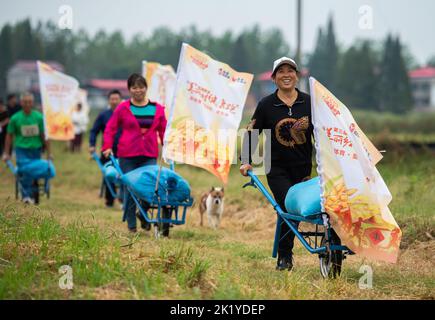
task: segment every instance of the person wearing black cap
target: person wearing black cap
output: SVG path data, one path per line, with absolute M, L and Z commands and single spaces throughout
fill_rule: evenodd
M 270 95 L 263 98 L 259 103 L 252 117 L 247 129 L 251 132 L 251 150 L 255 150 L 258 142 L 258 136 L 252 133 L 253 129 L 258 129 L 260 134 L 262 130 L 271 130 L 271 139 L 267 142 L 271 144 L 270 153 L 264 155 L 265 162 L 270 161 L 270 171 L 266 172 L 268 184 L 278 204 L 285 212 L 285 197 L 290 187 L 300 182 L 310 179 L 312 166 L 312 151 L 313 147 L 311 138 L 313 133 L 313 128 L 311 120 L 311 103 L 309 95 L 300 91 L 296 87 L 299 80 L 299 72 L 297 64 L 293 59 L 282 57 L 274 62 L 272 74 L 272 78 L 278 89 Z M 281 239 L 279 243 L 278 251 L 277 270 L 291 270 L 293 266 L 293 256 L 292 252 L 295 235 L 290 229 L 287 224 L 283 223 L 280 232 Z M 240 171 L 242 175 L 247 176 L 247 171 L 252 169 L 251 164 L 247 161 L 248 139 L 244 139 L 242 151 L 242 164 Z

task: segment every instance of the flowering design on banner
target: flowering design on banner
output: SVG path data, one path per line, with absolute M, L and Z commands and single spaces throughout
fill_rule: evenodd
M 316 145 L 317 170 L 320 177 L 321 187 L 322 210 L 330 215 L 332 225 L 340 237 L 343 243 L 356 253 L 371 259 L 396 263 L 397 260 L 402 233 L 388 207 L 393 197 L 375 166 L 382 156 L 358 126 L 347 107 L 314 78 L 310 78 L 310 88 L 312 103 L 312 113 Z
M 172 160 L 200 167 L 210 172 L 220 179 L 223 183 L 227 183 L 229 171 L 235 152 L 237 137 L 237 132 L 241 119 L 244 106 L 253 78 L 253 74 L 239 73 L 226 64 L 215 60 L 187 44 L 183 44 L 178 67 L 174 99 L 171 106 L 170 114 L 164 140 L 163 157 L 167 160 Z
M 47 139 L 60 140 L 70 140 L 74 138 L 74 129 L 71 117 L 73 112 L 76 107 L 79 87 L 79 82 L 74 78 L 55 70 L 48 65 L 39 61 L 37 62 L 38 68 L 40 89 L 46 136 Z
M 147 95 L 150 100 L 158 103 L 165 106 L 166 115 L 168 116 L 168 111 L 172 101 L 174 92 L 176 79 L 176 75 L 171 65 L 162 65 L 158 63 L 152 62 L 142 61 L 142 73 L 147 82 L 148 86 Z

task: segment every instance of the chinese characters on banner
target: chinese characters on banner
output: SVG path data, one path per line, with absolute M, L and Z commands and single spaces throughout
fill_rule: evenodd
M 386 185 L 375 166 L 382 157 L 379 152 L 360 129 L 346 106 L 314 78 L 310 78 L 310 88 L 312 103 L 312 114 L 316 144 L 316 150 L 317 170 L 320 177 L 321 187 L 322 210 L 330 215 L 332 225 L 344 244 L 356 253 L 371 259 L 396 263 L 397 260 L 402 233 L 388 207 L 392 197 Z
M 183 44 L 178 67 L 174 99 L 172 103 L 164 140 L 163 156 L 165 160 L 173 160 L 206 169 L 220 179 L 223 183 L 227 183 L 230 168 L 235 152 L 237 137 L 237 132 L 241 119 L 244 106 L 253 78 L 253 74 L 239 73 L 226 64 L 215 60 L 187 44 Z
M 47 139 L 60 140 L 70 140 L 74 138 L 74 129 L 71 118 L 73 110 L 76 108 L 79 85 L 78 81 L 74 78 L 57 71 L 53 69 L 48 65 L 38 61 L 37 63 L 38 67 L 40 91 L 41 95 L 42 109 L 44 117 L 45 130 Z
M 142 73 L 148 84 L 147 95 L 150 100 L 158 103 L 166 107 L 165 110 L 167 118 L 169 116 L 168 111 L 172 101 L 174 92 L 176 79 L 176 75 L 171 65 L 162 65 L 158 63 L 152 62 L 142 61 Z

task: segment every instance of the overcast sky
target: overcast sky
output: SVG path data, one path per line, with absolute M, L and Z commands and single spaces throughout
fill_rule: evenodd
M 85 28 L 92 34 L 101 29 L 108 31 L 121 30 L 128 38 L 139 31 L 148 36 L 154 28 L 164 25 L 176 30 L 194 23 L 200 30 L 209 29 L 217 36 L 227 30 L 238 32 L 257 23 L 263 28 L 278 27 L 283 31 L 290 46 L 295 49 L 295 20 L 296 0 L 116 0 L 45 0 L 41 1 L 27 0 L 0 0 L 0 25 L 14 22 L 30 16 L 33 22 L 41 19 L 45 21 L 51 19 L 57 22 L 60 18 L 59 9 L 60 5 L 70 5 L 73 10 L 73 29 Z M 325 25 L 329 14 L 333 14 L 337 37 L 340 44 L 347 47 L 357 38 L 383 39 L 389 31 L 400 35 L 402 42 L 408 46 L 418 63 L 424 64 L 430 56 L 435 56 L 435 17 L 435 0 L 302 0 L 304 9 L 303 16 L 303 52 L 311 52 L 314 46 L 318 27 Z M 360 29 L 361 15 L 358 10 L 365 5 L 369 5 L 373 10 L 373 29 Z

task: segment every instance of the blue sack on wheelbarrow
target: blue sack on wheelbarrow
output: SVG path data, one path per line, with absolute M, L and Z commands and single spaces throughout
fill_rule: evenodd
M 302 216 L 307 217 L 319 214 L 321 211 L 321 203 L 320 194 L 321 194 L 319 177 L 316 177 L 307 181 L 299 183 L 291 187 L 288 192 L 285 199 L 285 204 L 287 212 L 293 214 L 297 214 Z
M 122 182 L 126 185 L 141 199 L 151 203 L 155 203 L 155 192 L 156 182 L 159 172 L 159 165 L 147 165 L 134 170 L 122 176 Z M 161 202 L 166 203 L 173 204 L 188 201 L 190 198 L 190 187 L 187 181 L 175 172 L 167 168 L 163 167 L 161 169 L 158 187 L 158 193 Z
M 39 179 L 50 179 L 54 177 L 56 173 L 55 174 L 55 169 L 52 161 L 49 161 L 41 159 L 36 159 L 38 160 L 33 160 L 22 162 L 18 164 L 18 169 L 17 173 L 24 176 L 29 177 L 36 180 Z

